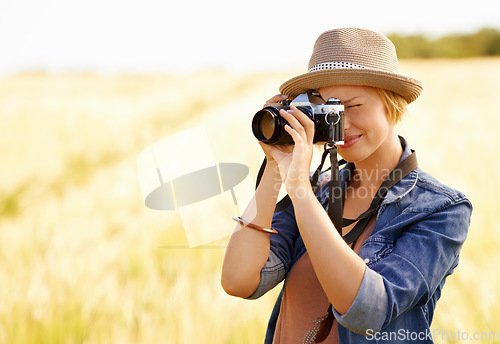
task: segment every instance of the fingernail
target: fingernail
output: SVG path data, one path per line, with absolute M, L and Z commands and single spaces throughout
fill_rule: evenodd
M 287 97 L 288 99 L 288 95 L 281 95 L 281 97 L 286 99 Z

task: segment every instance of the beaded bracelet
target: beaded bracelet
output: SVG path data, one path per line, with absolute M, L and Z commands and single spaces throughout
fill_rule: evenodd
M 239 223 L 241 225 L 245 227 L 246 227 L 260 231 L 261 231 L 272 234 L 276 234 L 278 233 L 275 229 L 271 228 L 265 228 L 246 221 L 244 220 L 240 217 L 233 217 L 232 219 Z

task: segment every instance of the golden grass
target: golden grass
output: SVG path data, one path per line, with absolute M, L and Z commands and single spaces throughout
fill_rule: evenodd
M 220 287 L 220 272 L 226 239 L 202 248 L 188 249 L 178 214 L 149 210 L 144 206 L 137 179 L 136 159 L 141 150 L 161 138 L 203 122 L 221 132 L 211 143 L 216 159 L 246 163 L 255 177 L 261 154 L 251 135 L 249 124 L 253 114 L 284 80 L 297 72 L 251 75 L 235 75 L 216 71 L 183 76 L 155 75 L 100 76 L 91 74 L 51 75 L 33 73 L 0 79 L 0 149 L 2 160 L 0 172 L 0 343 L 198 343 L 262 343 L 268 317 L 278 290 L 273 291 L 258 301 L 246 301 L 227 296 Z M 498 204 L 500 165 L 496 160 L 499 145 L 500 119 L 495 94 L 500 74 L 500 58 L 449 61 L 403 61 L 402 70 L 425 82 L 425 91 L 400 126 L 400 131 L 417 151 L 420 165 L 440 180 L 465 192 L 475 206 L 470 232 L 457 271 L 449 278 L 435 315 L 434 328 L 450 331 L 499 331 L 500 313 L 498 307 L 500 275 L 494 264 L 500 260 L 498 232 L 495 217 L 499 210 Z

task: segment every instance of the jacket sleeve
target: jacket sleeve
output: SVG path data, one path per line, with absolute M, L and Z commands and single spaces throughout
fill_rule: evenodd
M 365 334 L 368 329 L 379 331 L 399 315 L 412 308 L 425 305 L 433 296 L 437 288 L 444 283 L 445 277 L 452 273 L 458 262 L 459 252 L 465 240 L 470 222 L 471 204 L 464 198 L 460 203 L 449 202 L 432 211 L 423 209 L 406 210 L 403 219 L 401 235 L 393 245 L 376 236 L 368 238 L 359 254 L 367 264 L 360 289 L 353 303 L 347 313 L 341 315 L 334 309 L 334 314 L 340 324 L 356 333 Z
M 270 253 L 267 261 L 261 271 L 261 277 L 259 285 L 255 292 L 246 299 L 257 299 L 273 288 L 284 279 L 293 264 L 295 243 L 299 237 L 299 231 L 294 217 L 293 204 L 285 209 L 274 214 L 272 223 L 272 227 L 278 231 L 278 234 L 271 234 L 270 241 Z

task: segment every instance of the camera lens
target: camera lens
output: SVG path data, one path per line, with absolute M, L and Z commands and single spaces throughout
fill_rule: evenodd
M 280 118 L 278 115 L 279 111 L 277 109 L 270 107 L 261 110 L 256 113 L 253 119 L 252 124 L 252 129 L 254 134 L 257 139 L 265 143 L 271 143 L 275 141 L 279 130 Z
M 288 135 L 284 130 L 284 125 L 286 122 L 279 114 L 279 109 L 275 107 L 266 107 L 256 113 L 252 121 L 252 130 L 256 138 L 261 141 L 267 144 L 287 144 L 287 142 L 283 143 L 283 139 L 287 140 L 286 135 Z M 285 133 L 285 137 L 283 137 Z
M 287 122 L 279 115 L 279 109 L 283 108 L 287 109 L 290 107 L 266 107 L 256 113 L 252 121 L 252 130 L 254 135 L 258 140 L 270 145 L 286 145 L 294 143 L 290 135 L 284 130 L 284 126 Z
M 268 112 L 265 112 L 261 118 L 260 121 L 260 130 L 265 138 L 265 139 L 269 140 L 273 136 L 275 129 L 276 125 L 275 124 L 275 120 L 274 115 Z

